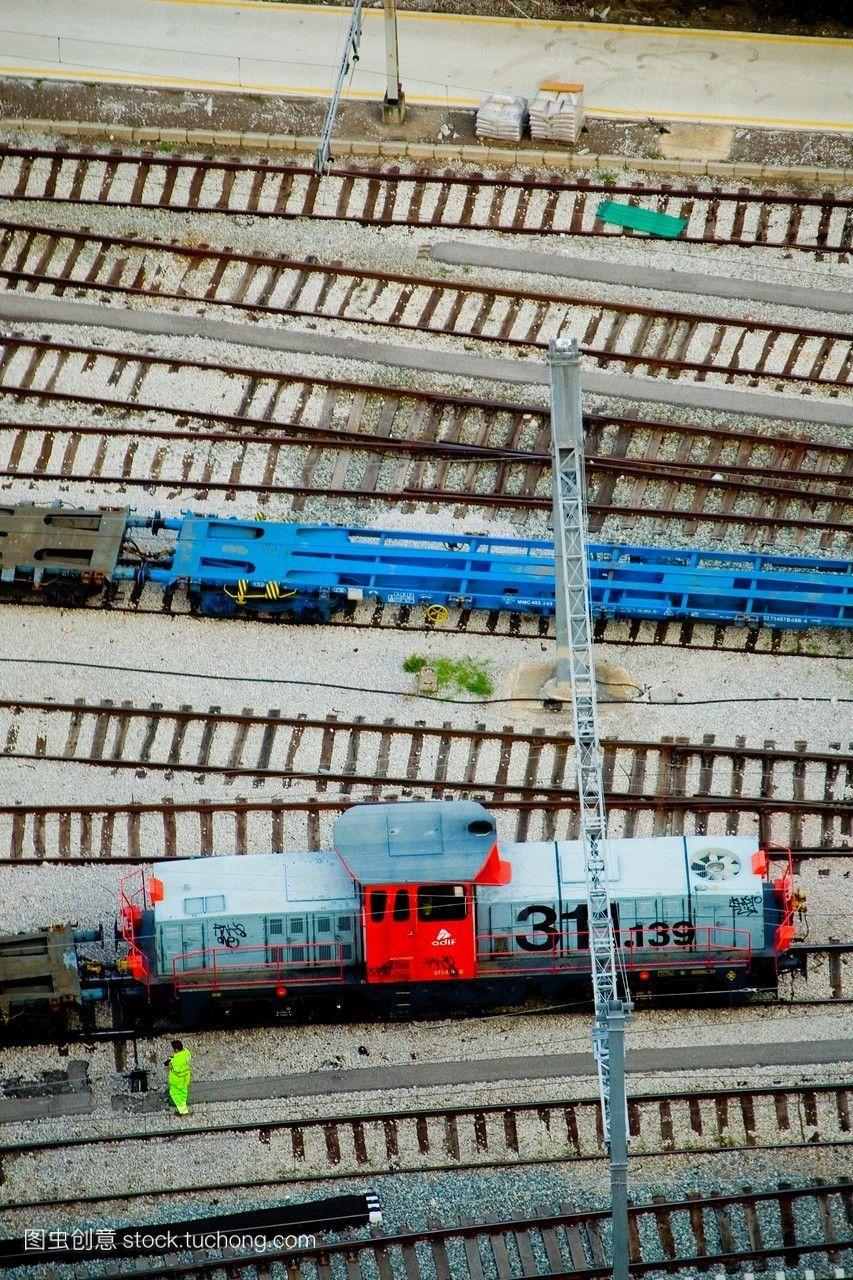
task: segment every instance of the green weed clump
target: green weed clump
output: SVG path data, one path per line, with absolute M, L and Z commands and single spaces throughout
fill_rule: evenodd
M 436 680 L 438 692 L 446 691 L 467 692 L 479 697 L 489 697 L 494 691 L 494 685 L 487 663 L 476 661 L 468 657 L 459 660 L 439 659 L 433 663 L 423 655 L 412 654 L 403 661 L 403 670 L 411 674 L 417 674 L 428 665 L 433 666 L 436 673 Z

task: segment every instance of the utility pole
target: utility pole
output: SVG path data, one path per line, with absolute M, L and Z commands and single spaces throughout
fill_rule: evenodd
M 612 1280 L 628 1280 L 629 1270 L 627 1198 L 627 1108 L 624 1049 L 624 1030 L 629 1006 L 619 998 L 616 943 L 610 897 L 601 747 L 598 734 L 596 686 L 589 601 L 586 538 L 587 527 L 579 348 L 576 340 L 554 340 L 549 345 L 551 401 L 557 648 L 553 696 L 568 697 L 565 685 L 570 682 L 580 821 L 586 880 L 589 940 L 595 1013 L 592 1040 L 598 1071 L 603 1131 L 610 1158 L 612 1213 Z
M 383 0 L 384 6 L 386 63 L 386 89 L 383 107 L 383 122 L 387 124 L 402 124 L 405 118 L 406 107 L 404 94 L 399 79 L 399 65 L 396 0 Z

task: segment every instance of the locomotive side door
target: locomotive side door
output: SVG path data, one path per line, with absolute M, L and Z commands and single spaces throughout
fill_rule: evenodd
M 182 967 L 185 971 L 205 967 L 205 957 L 202 953 L 205 945 L 204 940 L 204 927 L 202 922 L 192 923 L 184 922 L 182 926 L 182 937 L 183 951 L 185 956 Z
M 424 884 L 415 886 L 371 886 L 366 891 L 365 914 L 365 944 L 367 977 L 369 982 L 415 981 L 432 981 L 474 977 L 476 969 L 474 905 L 472 887 L 465 884 Z
M 476 970 L 475 916 L 473 886 L 464 884 L 421 884 L 411 891 L 414 899 L 413 930 L 414 952 L 413 977 L 423 980 L 444 980 L 474 978 Z
M 413 975 L 412 969 L 414 954 L 413 904 L 410 886 L 370 886 L 365 893 L 365 957 L 368 982 L 408 981 Z

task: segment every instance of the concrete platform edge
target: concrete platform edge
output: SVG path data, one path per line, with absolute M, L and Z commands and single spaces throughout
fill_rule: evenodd
M 544 360 L 478 357 L 463 353 L 432 350 L 357 337 L 347 338 L 322 332 L 242 323 L 182 312 L 135 311 L 124 308 L 52 298 L 26 296 L 0 291 L 0 325 L 7 322 L 89 325 L 142 334 L 152 333 L 173 337 L 191 336 L 258 348 L 356 360 L 459 377 L 470 377 L 521 385 L 548 385 L 548 370 Z M 709 386 L 584 369 L 584 389 L 586 395 L 604 395 L 798 421 L 833 423 L 849 428 L 851 409 L 850 401 L 743 390 L 721 385 Z
M 502 1058 L 391 1065 L 298 1073 L 278 1076 L 194 1082 L 191 1100 L 195 1104 L 275 1098 L 325 1096 L 336 1094 L 507 1082 L 594 1075 L 595 1068 L 591 1050 L 577 1053 L 512 1056 Z M 647 1072 L 692 1071 L 718 1067 L 752 1069 L 778 1066 L 831 1064 L 849 1061 L 851 1050 L 848 1040 L 752 1045 L 733 1044 L 632 1050 L 629 1056 L 629 1072 L 634 1076 Z M 124 1095 L 112 1098 L 115 1111 L 146 1112 L 167 1108 L 165 1093 L 159 1090 L 146 1095 Z
M 811 187 L 853 186 L 853 169 L 762 165 L 738 162 L 683 160 L 600 154 L 579 154 L 569 151 L 516 150 L 467 144 L 458 146 L 394 141 L 339 140 L 333 145 L 336 159 L 355 157 L 379 160 L 398 159 L 475 164 L 482 167 L 514 166 L 569 171 L 628 169 L 653 176 L 660 174 L 693 178 L 707 176 L 723 181 L 738 180 L 778 183 L 792 182 Z M 102 140 L 116 143 L 178 146 L 233 151 L 290 152 L 303 156 L 315 154 L 318 137 L 258 133 L 126 126 L 70 120 L 14 118 L 3 121 L 5 131 L 53 134 L 83 141 Z
M 89 1114 L 94 1111 L 95 1106 L 94 1097 L 90 1091 L 82 1091 L 37 1098 L 13 1099 L 0 1099 L 0 1125 L 64 1116 Z
M 621 262 L 613 263 L 596 259 L 581 259 L 563 254 L 528 251 L 514 245 L 505 247 L 449 240 L 432 245 L 429 260 L 452 265 L 478 266 L 489 269 L 518 271 L 605 283 L 691 294 L 698 293 L 730 299 L 749 300 L 843 314 L 853 314 L 853 295 L 840 288 L 836 291 L 720 275 L 711 276 L 665 268 L 637 267 Z

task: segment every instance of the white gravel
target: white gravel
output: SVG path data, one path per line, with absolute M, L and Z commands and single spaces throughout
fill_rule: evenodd
M 506 703 L 449 707 L 414 699 L 401 662 L 412 652 L 457 658 L 470 655 L 491 664 L 499 697 L 511 696 L 517 665 L 551 658 L 553 643 L 442 633 L 412 636 L 321 628 L 272 628 L 250 623 L 3 607 L 0 632 L 5 657 L 39 659 L 44 665 L 0 663 L 0 697 L 100 698 L 231 709 L 280 707 L 284 713 L 443 723 L 558 727 L 553 717 Z M 720 743 L 806 742 L 816 750 L 850 740 L 851 675 L 838 659 L 600 646 L 597 657 L 629 667 L 638 685 L 676 690 L 680 705 L 601 705 L 602 734 L 638 738 L 715 735 Z M 386 1025 L 292 1026 L 193 1035 L 197 1080 L 211 1080 L 377 1066 L 497 1058 L 587 1048 L 590 1016 L 584 1011 Z M 422 259 L 435 231 L 354 230 L 352 226 L 101 210 L 96 222 L 105 231 L 197 238 L 262 252 L 353 261 L 370 266 L 471 281 L 487 275 L 448 271 Z M 280 786 L 150 770 L 147 776 L 101 767 L 6 760 L 0 754 L 0 786 L 9 803 L 86 802 L 280 796 Z M 832 1041 L 850 1034 L 850 1012 L 844 1007 L 791 1008 L 780 1006 L 739 1010 L 640 1010 L 629 1032 L 629 1053 L 642 1047 Z M 846 287 L 850 265 L 777 250 L 705 249 L 625 238 L 605 241 L 529 236 L 524 245 L 637 265 L 669 266 L 819 287 Z M 604 1192 L 603 1169 L 584 1167 L 493 1180 L 384 1179 L 388 1226 L 458 1212 L 486 1216 L 502 1203 L 518 1208 Z M 0 931 L 66 918 L 111 926 L 119 868 L 0 868 Z M 126 337 L 103 329 L 57 329 L 54 336 L 290 372 L 482 394 L 481 382 L 188 339 Z M 198 1108 L 199 1121 L 324 1114 L 420 1104 L 595 1093 L 595 1081 L 541 1081 L 232 1103 Z M 399 510 L 347 500 L 308 504 L 300 519 L 440 530 L 480 529 L 514 534 L 519 528 L 509 517 Z M 245 385 L 217 373 L 160 369 L 149 372 L 137 398 L 207 411 L 240 412 Z M 112 1109 L 112 1098 L 127 1091 L 110 1047 L 70 1049 L 87 1062 L 95 1099 L 94 1115 L 41 1122 L 43 1136 L 115 1130 L 129 1121 Z M 190 503 L 183 494 L 106 486 L 4 482 L 4 500 L 74 499 L 176 512 Z M 728 1149 L 723 1173 L 734 1182 L 843 1173 L 843 1150 L 750 1156 Z M 493 284 L 641 301 L 716 314 L 742 315 L 740 304 L 505 273 L 487 274 Z M 811 939 L 845 935 L 849 872 L 836 864 L 806 868 Z M 633 1194 L 711 1186 L 721 1176 L 720 1161 L 696 1157 L 634 1176 Z M 56 387 L 130 397 L 137 371 L 131 363 L 111 386 L 111 361 L 98 361 L 87 373 L 76 359 L 60 373 Z M 54 1049 L 5 1050 L 2 1078 L 66 1069 L 68 1059 Z M 610 521 L 600 537 L 693 544 L 694 536 L 647 518 L 626 525 Z M 762 430 L 762 425 L 725 415 L 647 405 L 642 416 Z M 73 412 L 1 397 L 7 418 L 62 424 Z M 7 204 L 7 214 L 75 225 L 92 222 L 93 211 L 33 208 Z M 250 1178 L 257 1163 L 248 1143 L 235 1156 L 229 1146 L 211 1146 L 212 1157 L 236 1178 Z M 755 304 L 750 312 L 796 324 L 838 326 L 838 317 Z M 764 1070 L 761 1081 L 841 1078 L 846 1068 L 838 1066 Z M 488 386 L 486 395 L 545 404 L 545 388 Z M 832 995 L 828 965 L 810 965 L 808 995 Z M 835 441 L 836 428 L 786 423 L 782 429 L 815 440 Z M 166 1041 L 141 1043 L 142 1063 L 161 1073 Z M 284 844 L 297 849 L 305 840 L 304 820 L 284 816 Z M 211 476 L 232 466 L 233 454 L 220 447 L 205 456 Z M 164 1177 L 179 1178 L 186 1149 L 164 1150 Z M 151 673 L 53 666 L 57 660 L 151 669 Z M 755 1074 L 720 1068 L 713 1082 L 755 1084 Z M 272 387 L 263 383 L 242 413 L 262 415 Z M 673 1075 L 631 1080 L 633 1087 L 673 1089 Z M 270 518 L 293 519 L 289 499 L 265 504 Z M 452 344 L 409 331 L 400 338 L 414 346 Z M 242 494 L 227 511 L 253 515 L 256 499 Z M 496 233 L 452 233 L 453 238 L 504 244 Z M 27 1140 L 32 1125 L 4 1127 L 4 1141 Z M 634 408 L 627 402 L 590 400 L 590 405 L 613 413 Z M 130 1216 L 151 1217 L 164 1205 L 142 1200 Z M 30 356 L 21 354 L 5 374 L 10 381 L 23 371 Z M 740 549 L 743 534 L 734 528 L 718 544 Z M 330 690 L 330 679 L 339 683 L 394 693 Z M 321 682 L 322 690 L 270 682 L 285 679 Z M 226 510 L 214 493 L 191 505 Z M 164 1123 L 166 1110 L 136 1120 L 147 1127 Z M 178 453 L 162 458 L 163 475 L 180 466 Z M 782 986 L 801 997 L 807 989 L 797 977 Z M 44 386 L 53 367 L 49 356 L 35 378 Z M 547 521 L 527 521 L 524 533 L 546 532 Z M 150 425 L 167 425 L 172 415 L 145 415 Z M 687 1073 L 689 1081 L 706 1088 L 707 1073 Z M 260 463 L 248 461 L 243 476 L 255 479 Z M 277 478 L 294 484 L 289 459 Z M 324 463 L 316 477 L 331 483 L 333 471 Z M 290 401 L 283 395 L 276 416 L 285 419 Z M 9 832 L 2 829 L 0 856 L 6 856 Z

